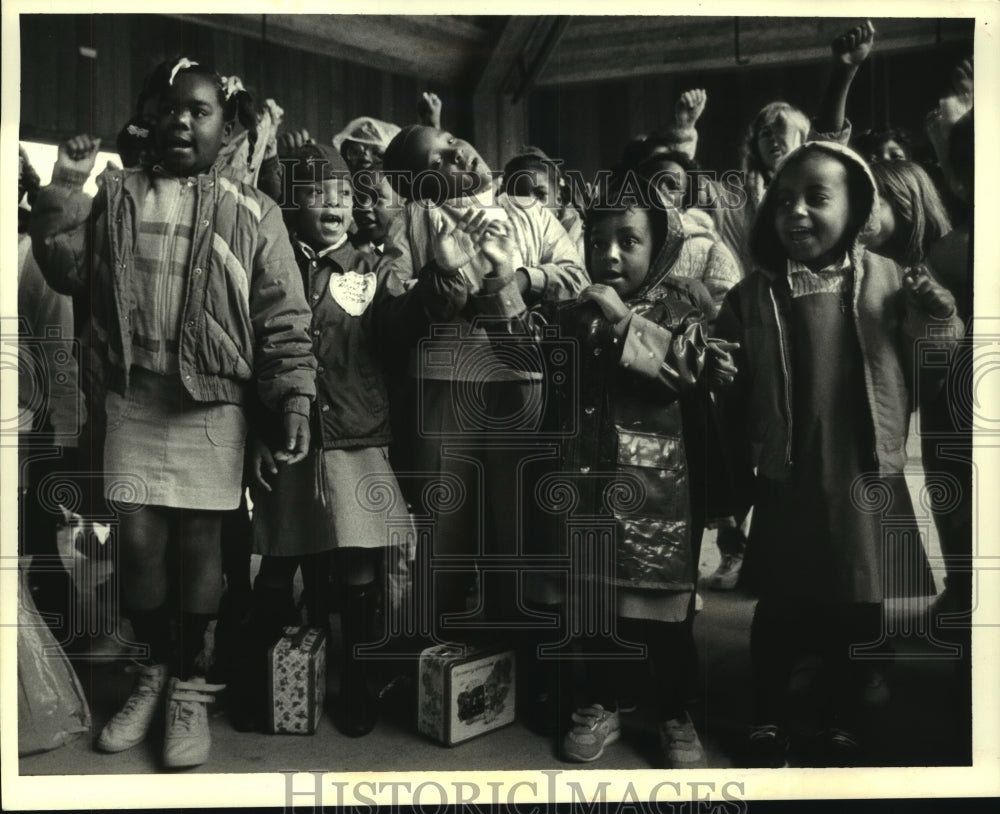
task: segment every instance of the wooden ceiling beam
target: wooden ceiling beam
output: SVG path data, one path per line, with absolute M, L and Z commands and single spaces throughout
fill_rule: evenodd
M 666 39 L 658 41 L 655 36 L 642 42 L 623 43 L 605 42 L 601 49 L 578 49 L 566 36 L 538 82 L 539 86 L 549 87 L 586 82 L 683 72 L 730 69 L 736 67 L 732 27 L 720 32 L 717 25 L 714 32 L 680 44 Z M 828 60 L 830 51 L 828 41 L 784 36 L 784 30 L 777 37 L 772 31 L 765 41 L 758 33 L 741 31 L 741 55 L 749 60 L 747 67 L 773 67 Z M 882 31 L 877 40 L 877 53 L 891 53 L 934 46 L 939 43 L 958 42 L 969 39 L 969 31 L 950 25 L 938 26 L 934 20 L 906 21 Z

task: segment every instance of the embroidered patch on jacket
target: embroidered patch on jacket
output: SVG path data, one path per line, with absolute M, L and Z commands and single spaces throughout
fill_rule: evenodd
M 376 286 L 376 276 L 374 272 L 360 274 L 354 271 L 348 271 L 341 275 L 333 274 L 330 279 L 329 286 L 331 295 L 344 311 L 353 316 L 360 316 L 366 309 L 374 297 Z

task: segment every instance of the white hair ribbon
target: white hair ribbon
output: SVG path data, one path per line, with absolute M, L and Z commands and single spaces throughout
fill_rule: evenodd
M 186 58 L 180 58 L 172 70 L 170 75 L 168 83 L 171 87 L 178 72 L 198 65 L 199 63 L 189 60 Z

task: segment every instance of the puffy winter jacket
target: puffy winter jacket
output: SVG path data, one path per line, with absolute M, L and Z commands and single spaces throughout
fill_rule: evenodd
M 197 195 L 191 241 L 190 271 L 179 340 L 180 377 L 195 401 L 244 403 L 246 385 L 254 380 L 261 401 L 270 409 L 308 412 L 308 403 L 315 395 L 315 366 L 309 334 L 311 313 L 279 209 L 268 197 L 248 185 L 232 181 L 214 169 L 193 179 Z M 103 187 L 94 200 L 82 192 L 82 175 L 57 168 L 51 184 L 39 192 L 31 228 L 33 251 L 46 280 L 59 293 L 90 296 L 91 329 L 85 339 L 91 347 L 93 383 L 103 391 L 123 393 L 128 384 L 132 350 L 129 300 L 138 214 L 151 181 L 148 169 L 110 170 L 103 173 Z

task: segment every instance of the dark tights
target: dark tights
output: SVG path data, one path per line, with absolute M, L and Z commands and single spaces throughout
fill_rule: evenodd
M 150 647 L 150 659 L 155 663 L 173 662 L 172 669 L 183 677 L 204 671 L 196 659 L 203 649 L 205 629 L 218 612 L 222 579 L 220 538 L 223 513 L 154 506 L 142 506 L 122 513 L 119 523 L 120 585 L 124 607 L 131 620 L 139 643 Z M 176 623 L 178 651 L 172 651 L 170 637 L 172 618 Z M 175 600 L 179 615 L 171 610 L 171 599 Z

